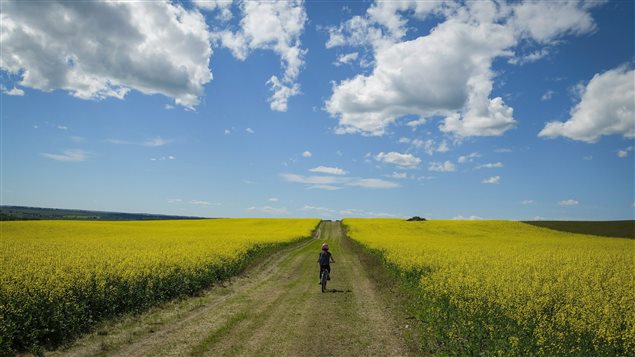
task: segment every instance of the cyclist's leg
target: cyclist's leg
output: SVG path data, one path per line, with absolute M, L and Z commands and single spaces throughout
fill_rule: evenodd
M 328 276 L 327 280 L 330 280 L 330 276 L 331 270 L 330 264 L 326 266 L 327 271 L 328 273 L 327 278 Z

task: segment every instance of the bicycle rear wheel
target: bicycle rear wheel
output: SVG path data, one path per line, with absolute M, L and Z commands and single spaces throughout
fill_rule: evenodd
M 321 278 L 321 286 L 322 292 L 323 294 L 326 290 L 326 287 L 328 275 L 326 271 L 322 271 Z

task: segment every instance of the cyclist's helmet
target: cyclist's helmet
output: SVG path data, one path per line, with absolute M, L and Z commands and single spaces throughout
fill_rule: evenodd
M 323 243 L 321 247 L 322 250 L 326 251 L 330 248 L 329 247 L 327 243 Z

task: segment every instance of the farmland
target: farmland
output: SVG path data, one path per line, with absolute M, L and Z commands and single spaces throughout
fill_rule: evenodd
M 430 353 L 448 352 L 452 354 L 553 355 L 571 354 L 632 355 L 635 351 L 635 280 L 633 276 L 635 241 L 621 238 L 610 238 L 560 232 L 516 222 L 492 221 L 442 221 L 412 222 L 384 219 L 345 219 L 344 223 L 347 227 L 349 236 L 360 243 L 369 251 L 379 256 L 414 293 L 413 309 L 425 336 L 422 343 Z
M 320 220 L 312 219 L 222 219 L 218 220 L 133 222 L 25 221 L 0 223 L 2 268 L 0 275 L 0 354 L 16 349 L 22 350 L 55 345 L 86 330 L 96 322 L 123 312 L 139 312 L 173 297 L 192 295 L 214 283 L 234 275 L 255 257 L 272 248 L 309 236 Z

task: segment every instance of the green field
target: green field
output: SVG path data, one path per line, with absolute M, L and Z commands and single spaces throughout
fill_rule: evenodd
M 540 227 L 556 230 L 574 233 L 587 234 L 612 237 L 635 238 L 635 220 L 624 220 L 620 221 L 523 221 L 525 223 Z

